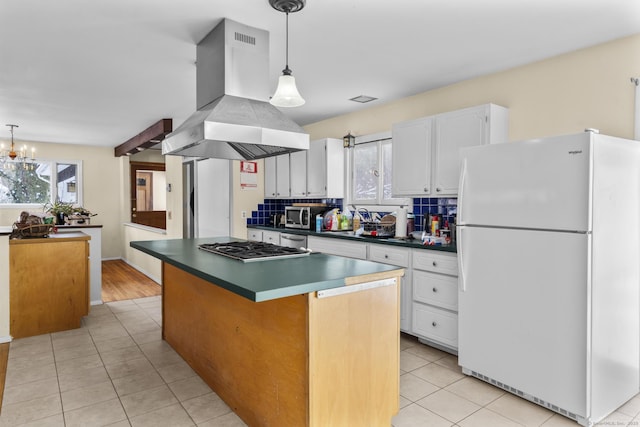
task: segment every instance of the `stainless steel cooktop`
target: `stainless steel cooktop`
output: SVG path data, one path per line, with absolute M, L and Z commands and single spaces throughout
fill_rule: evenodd
M 218 243 L 200 244 L 199 249 L 245 262 L 297 257 L 308 256 L 309 252 L 300 249 L 280 246 L 268 243 L 260 242 L 227 242 L 223 243 Z

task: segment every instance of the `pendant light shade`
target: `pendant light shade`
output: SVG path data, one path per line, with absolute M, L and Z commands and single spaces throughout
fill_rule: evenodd
M 286 64 L 282 76 L 279 77 L 278 85 L 275 93 L 270 100 L 271 104 L 277 107 L 295 107 L 302 106 L 305 102 L 298 90 L 295 83 L 295 78 L 291 75 L 292 73 L 288 65 L 288 19 L 289 13 L 296 12 L 302 9 L 305 4 L 305 0 L 268 0 L 273 8 L 286 14 Z
M 297 107 L 302 105 L 306 102 L 300 95 L 295 83 L 295 78 L 291 75 L 290 70 L 285 69 L 282 76 L 279 77 L 278 85 L 275 93 L 269 102 L 276 107 Z M 286 72 L 288 70 L 288 75 Z

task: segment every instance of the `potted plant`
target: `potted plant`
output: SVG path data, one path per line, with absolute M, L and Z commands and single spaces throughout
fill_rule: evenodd
M 61 225 L 65 224 L 65 217 L 73 213 L 73 207 L 71 203 L 67 203 L 57 200 L 53 203 L 48 203 L 44 205 L 44 211 L 49 213 L 56 218 L 56 224 Z

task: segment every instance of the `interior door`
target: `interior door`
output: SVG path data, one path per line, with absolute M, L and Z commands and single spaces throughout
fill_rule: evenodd
M 557 232 L 469 227 L 458 227 L 459 283 L 459 365 L 584 417 L 586 410 L 588 299 L 588 248 L 590 236 L 586 234 Z
M 231 227 L 230 220 L 230 195 L 231 191 L 230 178 L 230 161 L 225 159 L 204 159 L 196 162 L 196 177 L 194 185 L 195 197 L 195 238 L 208 237 L 229 236 Z

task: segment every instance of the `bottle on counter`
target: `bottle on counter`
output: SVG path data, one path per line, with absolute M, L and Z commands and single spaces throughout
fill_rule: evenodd
M 318 214 L 317 216 L 316 214 L 316 220 L 315 231 L 319 233 L 322 232 L 323 219 L 322 215 Z

